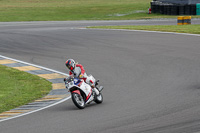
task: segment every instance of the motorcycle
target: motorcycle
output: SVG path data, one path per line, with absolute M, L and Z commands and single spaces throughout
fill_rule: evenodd
M 99 104 L 103 102 L 103 96 L 101 92 L 103 90 L 103 86 L 98 87 L 99 80 L 95 81 L 94 77 L 91 75 L 87 76 L 95 83 L 95 87 L 99 90 L 99 95 L 97 95 L 91 86 L 84 82 L 84 80 L 73 76 L 69 76 L 69 77 L 64 79 L 65 85 L 67 90 L 71 93 L 71 97 L 73 102 L 77 108 L 78 107 L 80 109 L 84 109 L 86 105 L 86 104 L 90 104 L 93 101 Z

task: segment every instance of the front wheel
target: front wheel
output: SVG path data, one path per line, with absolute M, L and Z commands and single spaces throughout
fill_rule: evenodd
M 103 101 L 103 97 L 102 93 L 99 93 L 98 97 L 97 95 L 96 98 L 95 102 L 98 104 L 102 103 Z
M 85 103 L 82 96 L 76 93 L 72 93 L 71 97 L 72 95 L 72 100 L 73 102 L 76 106 L 77 107 L 80 109 L 84 109 L 85 107 Z

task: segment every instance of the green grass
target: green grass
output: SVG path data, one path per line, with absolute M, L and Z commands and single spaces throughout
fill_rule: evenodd
M 140 30 L 157 31 L 170 32 L 183 33 L 200 34 L 200 25 L 145 25 L 141 26 L 103 26 L 89 27 L 87 28 L 92 28 L 109 29 L 121 29 L 136 30 Z
M 176 18 L 176 16 L 169 16 L 157 14 L 147 14 L 147 11 L 150 6 L 150 0 L 0 0 L 0 21 L 52 21 L 75 20 L 109 20 L 140 19 L 163 18 Z
M 17 107 L 23 105 L 27 104 L 27 103 L 31 102 L 36 99 L 40 98 L 47 94 L 48 94 L 51 89 L 51 83 L 48 81 L 35 75 L 32 75 L 28 73 L 24 72 L 8 67 L 0 65 L 0 109 L 0 113 Z

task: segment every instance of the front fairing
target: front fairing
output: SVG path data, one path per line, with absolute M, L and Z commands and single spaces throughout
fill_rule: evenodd
M 81 81 L 81 80 L 72 76 L 69 76 L 65 81 L 65 85 L 68 90 L 71 91 L 78 87 L 79 89 L 78 85 Z
M 92 89 L 90 85 L 86 83 L 85 83 L 83 79 L 81 79 L 74 77 L 68 77 L 65 82 L 66 83 L 66 87 L 70 92 L 74 92 L 75 90 L 79 90 L 86 96 L 86 100 L 88 97 L 88 101 L 90 98 L 92 101 L 92 96 L 91 98 L 92 93 Z

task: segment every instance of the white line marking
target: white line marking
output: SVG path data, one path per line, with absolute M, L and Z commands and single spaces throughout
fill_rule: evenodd
M 25 113 L 23 113 L 23 114 L 8 118 L 7 118 L 0 120 L 0 122 L 6 121 L 9 120 L 23 116 L 36 112 L 43 110 L 50 107 L 54 106 L 63 102 L 71 98 L 71 96 L 68 97 L 59 101 L 55 103 L 39 109 L 35 110 Z M 64 75 L 69 76 L 69 75 L 55 70 L 40 66 L 29 63 L 22 61 L 7 57 L 0 55 L 0 57 L 11 60 L 21 63 L 37 67 L 43 69 L 57 73 Z
M 140 30 L 135 30 L 121 29 L 103 29 L 89 28 L 77 28 L 80 29 L 89 29 L 102 30 L 106 30 L 117 31 L 121 31 L 134 32 L 132 31 L 136 32 L 134 31 L 139 32 L 155 33 L 168 34 L 182 35 L 193 36 L 195 36 L 200 37 L 200 35 L 199 34 L 195 34 L 183 33 L 169 32 L 155 31 Z

